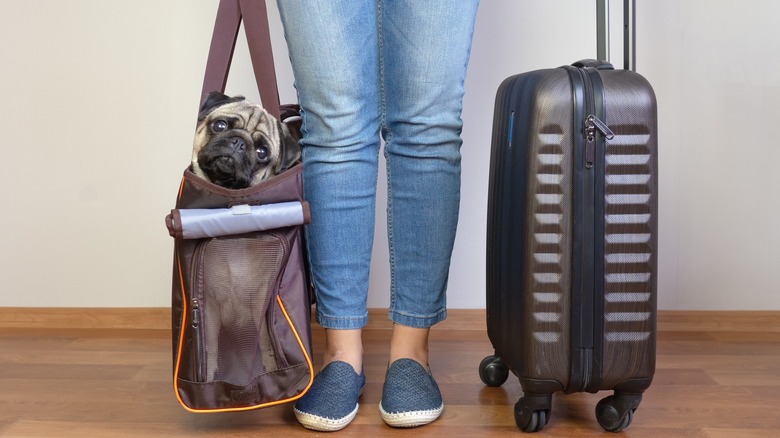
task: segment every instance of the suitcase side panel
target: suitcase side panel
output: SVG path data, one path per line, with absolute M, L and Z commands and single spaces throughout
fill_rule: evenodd
M 644 78 L 631 71 L 602 72 L 605 92 L 606 121 L 615 134 L 614 138 L 606 142 L 605 152 L 604 215 L 604 331 L 601 387 L 605 389 L 617 388 L 629 392 L 641 392 L 649 386 L 655 369 L 657 281 L 657 118 L 655 97 L 652 89 Z
M 567 388 L 570 374 L 570 337 L 571 249 L 572 125 L 571 86 L 566 71 L 555 69 L 527 73 L 514 78 L 514 82 L 500 88 L 497 99 L 492 150 L 488 216 L 488 289 L 487 297 L 488 333 L 497 353 L 519 378 L 525 391 L 553 392 Z
M 507 264 L 513 248 L 520 243 L 517 236 L 512 233 L 512 225 L 516 219 L 522 217 L 522 203 L 512 204 L 516 176 L 521 166 L 509 157 L 509 132 L 514 101 L 516 77 L 510 77 L 503 82 L 498 89 L 495 104 L 488 195 L 488 212 L 486 244 L 486 314 L 488 335 L 497 353 L 503 357 L 504 352 L 513 349 L 510 333 L 511 314 L 507 310 L 520 307 L 512 302 L 513 296 L 510 292 L 517 280 L 516 276 Z
M 572 170 L 574 159 L 574 134 L 571 84 L 567 74 L 560 69 L 541 80 L 534 97 L 535 107 L 531 113 L 530 126 L 525 142 L 528 148 L 527 203 L 525 238 L 522 292 L 525 306 L 528 310 L 524 323 L 523 333 L 529 343 L 524 354 L 525 363 L 521 372 L 523 377 L 554 380 L 561 382 L 563 388 L 570 387 L 571 365 L 571 331 L 572 240 L 573 214 L 572 207 L 573 191 Z M 524 387 L 530 389 L 529 381 Z
M 519 356 L 525 341 L 517 335 L 524 310 L 519 292 L 522 271 L 518 268 L 523 262 L 517 249 L 523 246 L 522 235 L 518 230 L 524 227 L 525 207 L 524 193 L 526 168 L 525 149 L 513 147 L 512 137 L 518 129 L 523 131 L 523 127 L 514 125 L 514 121 L 519 119 L 515 112 L 519 102 L 524 100 L 531 87 L 527 83 L 533 80 L 528 73 L 507 78 L 500 86 L 496 96 L 491 156 L 488 202 L 486 263 L 486 311 L 488 335 L 498 356 L 502 358 L 510 369 L 517 375 L 515 356 Z

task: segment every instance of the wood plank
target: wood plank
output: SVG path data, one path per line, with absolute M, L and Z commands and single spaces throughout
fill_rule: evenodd
M 736 437 L 743 438 L 775 438 L 780 436 L 780 429 L 770 429 L 748 428 L 735 429 L 721 428 L 704 428 L 703 430 L 709 438 L 732 438 Z
M 0 307 L 0 328 L 62 328 L 149 329 L 162 330 L 170 328 L 171 320 L 170 308 L 56 308 Z M 658 314 L 658 331 L 683 332 L 693 331 L 712 332 L 766 332 L 780 333 L 780 311 L 682 311 L 660 310 Z M 449 309 L 447 319 L 436 327 L 443 329 L 455 329 L 465 331 L 486 331 L 485 309 Z M 369 322 L 366 329 L 392 329 L 392 324 L 388 318 L 386 309 L 369 309 Z
M 140 328 L 155 329 L 171 328 L 171 313 L 169 308 L 58 308 L 0 307 L 0 328 L 79 328 L 136 329 Z
M 189 414 L 175 401 L 171 381 L 171 338 L 164 311 L 147 311 L 54 309 L 15 312 L 0 308 L 0 437 L 244 437 L 282 435 L 292 437 L 322 436 L 299 427 L 289 404 L 247 413 L 208 415 Z M 700 438 L 751 437 L 761 438 L 780 435 L 780 332 L 774 324 L 776 312 L 694 312 L 660 316 L 656 374 L 653 384 L 645 394 L 632 424 L 621 436 L 650 438 L 683 436 Z M 446 402 L 443 416 L 431 425 L 411 431 L 391 429 L 381 421 L 378 409 L 387 362 L 391 324 L 384 310 L 371 310 L 371 321 L 364 331 L 366 385 L 355 422 L 339 433 L 339 437 L 380 437 L 413 436 L 440 438 L 522 436 L 514 422 L 514 405 L 523 394 L 518 381 L 513 375 L 502 387 L 487 387 L 479 380 L 477 367 L 482 358 L 493 351 L 486 333 L 483 310 L 454 310 L 446 322 L 435 327 L 431 336 L 431 366 Z M 609 391 L 596 394 L 555 394 L 551 419 L 542 433 L 547 437 L 604 435 L 594 416 L 594 407 Z M 322 351 L 324 333 L 315 323 L 313 330 L 315 352 Z M 322 360 L 316 353 L 315 364 Z
M 780 332 L 780 311 L 665 311 L 658 311 L 658 331 L 689 331 L 718 332 L 722 331 L 733 332 Z

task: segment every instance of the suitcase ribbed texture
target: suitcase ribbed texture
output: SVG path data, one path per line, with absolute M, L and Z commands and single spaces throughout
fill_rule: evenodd
M 571 238 L 572 220 L 572 168 L 573 158 L 571 121 L 573 117 L 570 92 L 566 92 L 570 87 L 568 75 L 561 69 L 560 74 L 550 75 L 538 84 L 534 98 L 536 108 L 531 114 L 530 128 L 526 140 L 529 168 L 527 204 L 529 218 L 532 222 L 526 228 L 527 233 L 523 259 L 528 261 L 525 266 L 523 290 L 530 292 L 525 295 L 525 308 L 531 312 L 531 318 L 527 318 L 525 333 L 531 334 L 527 352 L 540 360 L 524 361 L 523 375 L 536 376 L 541 379 L 559 380 L 566 388 L 569 374 L 570 312 L 572 242 Z M 540 367 L 539 361 L 550 365 Z
M 651 87 L 639 75 L 624 71 L 603 73 L 607 118 L 615 137 L 606 142 L 605 165 L 605 220 L 604 337 L 604 385 L 610 387 L 634 376 L 653 376 L 655 362 L 655 332 L 657 244 L 657 145 L 655 102 Z

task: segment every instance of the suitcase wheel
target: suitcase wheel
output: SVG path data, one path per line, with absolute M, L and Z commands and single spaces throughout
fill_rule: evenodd
M 479 375 L 484 384 L 491 387 L 498 387 L 505 383 L 509 375 L 509 369 L 499 357 L 494 355 L 492 355 L 484 358 L 479 366 Z
M 552 395 L 532 396 L 527 395 L 517 402 L 515 406 L 515 420 L 518 427 L 524 432 L 532 433 L 541 431 L 545 427 L 549 420 L 550 416 L 552 399 Z
M 633 419 L 633 415 L 641 400 L 641 394 L 624 394 L 616 393 L 615 395 L 609 396 L 601 400 L 596 407 L 596 417 L 600 425 L 608 432 L 620 432 L 630 425 Z

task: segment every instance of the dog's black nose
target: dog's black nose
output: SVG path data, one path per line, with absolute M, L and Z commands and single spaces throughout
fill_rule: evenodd
M 231 140 L 231 146 L 232 146 L 234 150 L 241 151 L 245 151 L 246 149 L 246 143 L 240 138 L 236 137 Z

